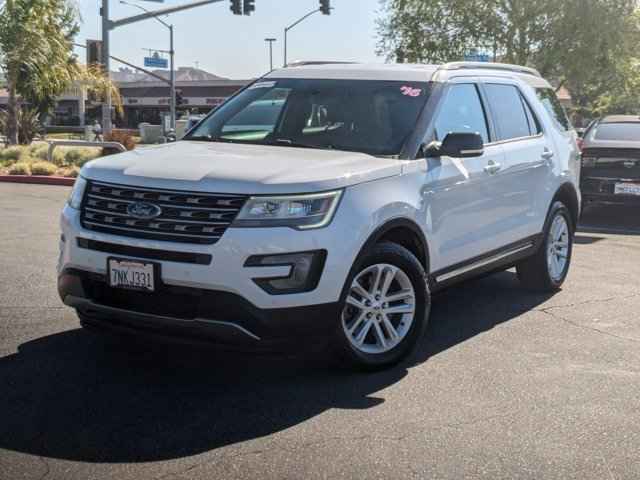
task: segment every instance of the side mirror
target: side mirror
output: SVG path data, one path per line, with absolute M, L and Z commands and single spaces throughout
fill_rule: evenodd
M 447 156 L 457 158 L 464 158 L 477 157 L 483 155 L 484 151 L 482 138 L 478 133 L 456 132 L 452 132 L 447 134 L 442 142 L 432 142 L 423 148 L 426 157 L 432 157 Z

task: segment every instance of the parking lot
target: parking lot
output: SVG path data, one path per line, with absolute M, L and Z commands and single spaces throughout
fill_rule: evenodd
M 588 211 L 576 239 L 572 269 L 562 291 L 552 296 L 522 291 L 513 272 L 505 272 L 465 284 L 435 297 L 431 323 L 417 353 L 397 368 L 369 375 L 333 369 L 321 356 L 249 356 L 176 346 L 136 345 L 107 342 L 80 329 L 74 312 L 61 304 L 56 291 L 55 267 L 58 247 L 58 214 L 70 190 L 64 187 L 0 184 L 0 262 L 0 479 L 91 479 L 348 478 L 513 478 L 639 479 L 640 475 L 640 216 L 633 210 L 600 208 Z

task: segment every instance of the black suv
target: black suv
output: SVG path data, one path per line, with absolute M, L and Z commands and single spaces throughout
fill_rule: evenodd
M 581 189 L 585 206 L 590 203 L 640 205 L 640 116 L 617 115 L 606 117 L 593 123 L 585 133 L 582 156 Z

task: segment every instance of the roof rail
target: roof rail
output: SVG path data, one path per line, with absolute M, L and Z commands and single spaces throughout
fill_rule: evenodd
M 312 65 L 320 65 L 341 64 L 355 64 L 359 62 L 345 61 L 330 61 L 314 60 L 309 61 L 296 61 L 288 63 L 285 67 L 296 67 Z
M 499 63 L 477 62 L 451 62 L 440 66 L 440 69 L 445 70 L 472 69 L 488 69 L 505 71 L 509 71 L 517 73 L 524 73 L 536 76 L 541 77 L 539 71 L 533 68 L 517 65 Z

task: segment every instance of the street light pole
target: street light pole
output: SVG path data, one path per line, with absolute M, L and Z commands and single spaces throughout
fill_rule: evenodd
M 174 54 L 174 35 L 173 24 L 168 26 L 170 33 L 170 125 L 175 134 L 176 131 L 176 100 L 175 77 Z
M 109 47 L 109 34 L 111 30 L 121 26 L 152 18 L 177 12 L 223 1 L 224 0 L 196 0 L 186 4 L 175 6 L 167 7 L 153 11 L 146 11 L 144 13 L 112 21 L 109 17 L 109 0 L 102 0 L 101 12 L 102 20 L 102 40 L 103 44 L 102 61 L 106 76 L 110 76 L 109 63 L 110 54 Z M 108 90 L 106 97 L 106 101 L 103 105 L 103 129 L 106 135 L 112 131 L 111 117 L 111 96 Z
M 176 113 L 175 78 L 174 55 L 174 35 L 173 24 L 169 24 L 158 17 L 152 17 L 162 25 L 168 29 L 170 34 L 170 45 L 169 49 L 170 61 L 170 127 L 175 133 L 176 125 Z M 135 7 L 145 12 L 150 13 L 150 11 L 139 5 L 123 0 L 119 3 Z
M 307 18 L 316 13 L 321 11 L 320 7 L 308 13 L 284 29 L 284 67 L 288 66 L 287 65 L 287 34 L 289 30 L 290 30 Z
M 276 40 L 276 38 L 265 38 L 265 42 L 269 42 L 269 51 L 270 67 L 270 71 L 274 70 L 273 69 L 273 44 Z
M 321 12 L 325 15 L 329 15 L 329 12 L 334 8 L 329 7 L 329 3 L 327 0 L 326 5 L 321 6 L 321 7 L 311 11 L 294 22 L 290 25 L 284 29 L 284 67 L 288 66 L 287 65 L 287 33 L 294 27 L 304 20 L 305 20 L 315 13 Z

